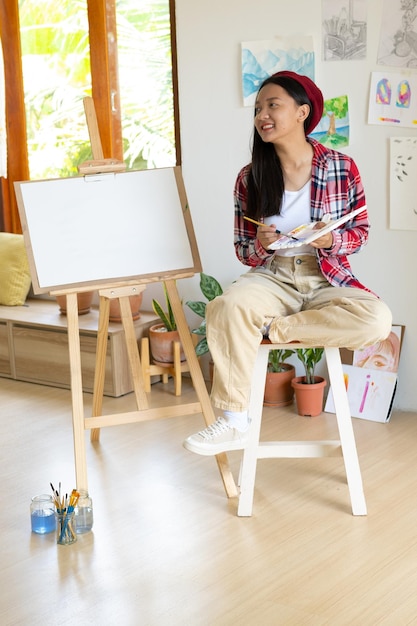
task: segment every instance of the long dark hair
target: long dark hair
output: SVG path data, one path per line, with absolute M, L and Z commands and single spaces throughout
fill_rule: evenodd
M 263 142 L 258 132 L 254 129 L 252 149 L 252 159 L 250 172 L 248 178 L 247 215 L 255 219 L 280 214 L 284 189 L 284 178 L 280 160 L 272 143 Z M 298 106 L 305 104 L 310 105 L 310 112 L 304 123 L 304 128 L 307 129 L 313 111 L 311 103 L 303 87 L 297 81 L 290 77 L 271 76 L 264 81 L 258 90 L 258 94 L 263 87 L 271 83 L 281 86 L 294 99 Z

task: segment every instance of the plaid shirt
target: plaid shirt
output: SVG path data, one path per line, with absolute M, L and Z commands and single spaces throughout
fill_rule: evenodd
M 331 285 L 360 288 L 369 291 L 353 274 L 346 256 L 357 252 L 367 243 L 370 226 L 367 213 L 365 195 L 358 168 L 352 159 L 346 155 L 327 148 L 315 140 L 308 138 L 314 149 L 312 164 L 311 191 L 311 221 L 321 221 L 324 215 L 329 214 L 333 220 L 363 205 L 365 210 L 339 229 L 333 231 L 333 244 L 331 248 L 316 250 L 319 265 L 324 276 Z M 271 259 L 271 253 L 265 250 L 256 238 L 257 226 L 243 219 L 246 210 L 247 192 L 247 180 L 250 169 L 250 164 L 240 170 L 235 184 L 234 195 L 235 216 L 234 225 L 234 242 L 236 255 L 243 264 L 253 267 L 264 265 Z

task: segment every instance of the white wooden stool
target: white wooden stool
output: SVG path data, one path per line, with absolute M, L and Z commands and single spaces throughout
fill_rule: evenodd
M 260 441 L 260 435 L 263 407 L 263 401 L 269 351 L 273 349 L 303 348 L 310 347 L 303 344 L 277 344 L 265 342 L 260 345 L 253 373 L 249 411 L 249 415 L 252 421 L 250 427 L 249 442 L 243 453 L 240 471 L 240 492 L 237 516 L 251 516 L 252 512 L 257 460 L 269 458 L 306 458 L 330 456 L 343 456 L 353 515 L 366 515 L 367 513 L 361 474 L 343 373 L 339 349 L 331 347 L 324 347 L 329 377 L 333 395 L 340 440 L 322 441 Z

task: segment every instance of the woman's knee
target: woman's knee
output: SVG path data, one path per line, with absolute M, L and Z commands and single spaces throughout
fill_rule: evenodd
M 379 326 L 381 335 L 384 336 L 380 338 L 384 338 L 388 337 L 392 329 L 392 324 L 393 322 L 391 310 L 389 308 L 384 302 L 380 301 L 379 302 L 378 324 Z
M 367 307 L 369 310 L 368 321 L 369 335 L 370 333 L 369 342 L 370 344 L 385 339 L 389 336 L 392 328 L 392 314 L 388 306 L 382 300 L 374 300 L 371 305 Z
M 256 292 L 257 286 L 241 285 L 234 284 L 224 293 L 208 303 L 206 307 L 206 317 L 207 325 L 224 325 L 229 320 L 234 320 L 235 324 L 240 319 L 246 322 L 251 321 L 255 324 L 262 326 L 264 315 L 264 307 L 258 292 Z

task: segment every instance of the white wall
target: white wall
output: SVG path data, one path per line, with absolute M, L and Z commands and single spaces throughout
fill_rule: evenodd
M 306 34 L 314 37 L 316 54 L 316 81 L 327 98 L 347 94 L 349 98 L 351 139 L 346 152 L 356 160 L 364 182 L 372 227 L 369 245 L 359 255 L 351 257 L 353 269 L 360 279 L 383 298 L 391 308 L 395 323 L 406 325 L 396 400 L 396 408 L 417 410 L 414 367 L 417 350 L 417 300 L 415 282 L 417 232 L 388 230 L 388 159 L 389 137 L 415 135 L 415 130 L 366 125 L 370 74 L 378 69 L 376 58 L 383 0 L 368 0 L 368 53 L 366 61 L 326 62 L 321 61 L 321 0 L 301 0 L 296 3 L 278 0 L 176 0 L 181 130 L 183 158 L 183 173 L 204 271 L 215 276 L 225 287 L 246 269 L 235 258 L 232 242 L 233 232 L 233 186 L 237 172 L 250 158 L 249 146 L 252 129 L 252 109 L 242 107 L 240 80 L 240 42 L 267 39 L 279 35 Z M 181 282 L 179 288 L 184 300 L 199 297 L 198 282 L 196 277 Z

